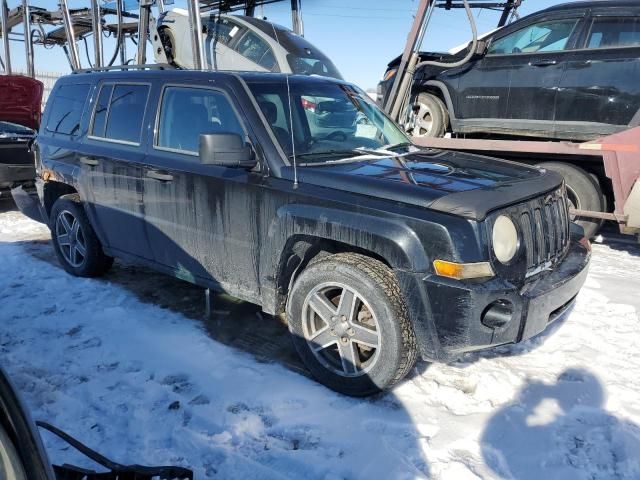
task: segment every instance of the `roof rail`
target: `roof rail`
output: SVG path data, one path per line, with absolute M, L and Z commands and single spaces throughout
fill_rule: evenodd
M 80 73 L 89 73 L 105 71 L 128 70 L 157 70 L 176 69 L 172 65 L 166 64 L 145 64 L 141 65 L 137 64 L 133 64 L 131 65 L 121 65 L 104 67 L 100 67 L 85 69 L 79 69 L 72 72 L 73 74 Z

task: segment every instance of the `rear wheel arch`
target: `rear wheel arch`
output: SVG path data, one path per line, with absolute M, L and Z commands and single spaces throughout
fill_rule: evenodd
M 56 201 L 61 197 L 65 195 L 78 194 L 78 191 L 73 187 L 63 182 L 49 181 L 44 184 L 43 191 L 43 203 L 47 216 L 50 217 L 52 208 Z

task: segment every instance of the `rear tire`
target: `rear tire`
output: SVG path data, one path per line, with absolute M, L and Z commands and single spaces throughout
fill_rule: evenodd
M 397 279 L 391 270 L 379 261 L 356 253 L 342 253 L 327 256 L 310 264 L 295 281 L 287 302 L 287 320 L 296 350 L 309 370 L 319 382 L 336 391 L 351 396 L 367 396 L 389 388 L 403 378 L 414 365 L 417 357 L 416 341 Z
M 440 137 L 444 135 L 449 122 L 449 115 L 446 106 L 442 100 L 433 94 L 427 93 L 420 93 L 417 98 L 413 108 L 416 116 L 414 125 L 412 135 L 418 137 Z
M 570 164 L 555 162 L 545 162 L 537 165 L 559 173 L 564 177 L 571 208 L 600 212 L 606 211 L 606 201 L 598 181 L 583 169 Z M 583 217 L 576 217 L 571 219 L 583 228 L 587 238 L 592 238 L 596 235 L 602 224 L 602 220 Z
M 58 198 L 52 208 L 50 218 L 50 227 L 52 234 L 52 242 L 57 256 L 61 264 L 66 271 L 74 276 L 87 277 L 94 277 L 101 276 L 109 270 L 113 263 L 113 258 L 105 254 L 99 241 L 88 219 L 78 194 L 70 194 Z

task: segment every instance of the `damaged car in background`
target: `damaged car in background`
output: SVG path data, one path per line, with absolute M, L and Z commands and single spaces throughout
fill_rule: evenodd
M 597 0 L 560 4 L 524 17 L 500 29 L 480 38 L 475 52 L 464 65 L 451 68 L 426 64 L 417 68 L 411 90 L 411 113 L 403 123 L 412 136 L 439 137 L 447 133 L 455 135 L 499 135 L 582 141 L 616 133 L 640 123 L 640 2 L 627 0 Z M 422 54 L 421 60 L 452 63 L 462 59 L 470 52 L 468 47 L 445 54 Z M 378 101 L 386 102 L 399 60 L 390 63 L 378 90 Z
M 296 350 L 314 377 L 332 389 L 350 395 L 369 395 L 391 387 L 409 373 L 418 356 L 431 361 L 451 361 L 466 352 L 522 341 L 538 334 L 570 307 L 586 278 L 591 248 L 582 230 L 571 222 L 563 177 L 549 170 L 463 153 L 417 148 L 359 87 L 328 77 L 249 72 L 198 72 L 147 68 L 138 71 L 77 73 L 59 79 L 51 95 L 36 143 L 37 198 L 17 188 L 13 193 L 22 210 L 49 225 L 57 258 L 68 273 L 85 277 L 100 276 L 110 269 L 115 257 L 139 263 L 170 275 L 259 305 L 267 314 L 285 314 Z M 332 135 L 309 126 L 311 98 L 346 107 L 322 110 L 326 126 L 355 111 L 357 128 Z
M 0 80 L 0 197 L 10 189 L 21 184 L 33 183 L 35 175 L 34 159 L 30 147 L 40 123 L 43 88 L 42 82 L 25 76 L 17 75 L 1 75 Z
M 250 16 L 203 14 L 202 19 L 205 50 L 205 68 L 217 70 L 280 72 L 307 75 L 319 75 L 342 79 L 341 74 L 330 59 L 306 39 L 283 26 Z M 194 69 L 188 12 L 177 8 L 159 15 L 158 30 L 167 60 L 173 65 L 185 69 Z

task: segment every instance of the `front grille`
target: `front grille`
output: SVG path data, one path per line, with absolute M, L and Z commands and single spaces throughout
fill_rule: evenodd
M 507 209 L 510 216 L 519 226 L 524 247 L 526 250 L 527 278 L 547 268 L 563 258 L 569 245 L 570 236 L 569 232 L 570 222 L 566 192 L 564 186 L 555 191 L 545 195 Z

